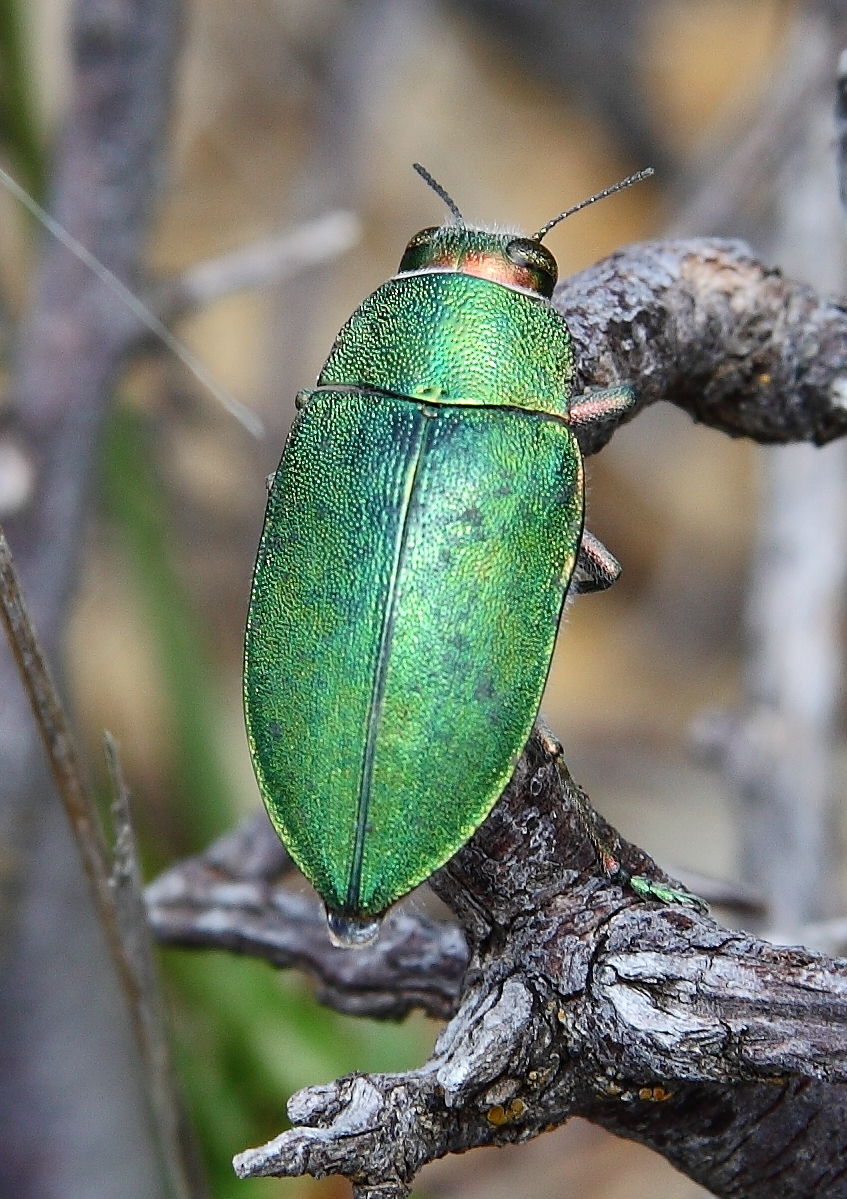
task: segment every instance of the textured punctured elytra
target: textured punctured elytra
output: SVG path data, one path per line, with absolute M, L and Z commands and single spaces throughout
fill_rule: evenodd
M 298 414 L 272 482 L 253 581 L 246 636 L 244 689 L 248 737 L 260 788 L 273 823 L 293 857 L 324 900 L 332 940 L 350 948 L 374 938 L 384 910 L 446 862 L 483 823 L 514 771 L 537 716 L 566 594 L 605 589 L 620 573 L 615 559 L 583 528 L 585 474 L 574 429 L 628 409 L 635 397 L 626 384 L 574 397 L 575 355 L 566 322 L 550 303 L 558 273 L 555 259 L 541 241 L 558 220 L 650 173 L 644 171 L 557 216 L 532 237 L 473 228 L 427 171 L 416 168 L 449 206 L 454 221 L 416 233 L 403 254 L 398 273 L 362 302 L 341 331 L 313 390 L 298 393 Z

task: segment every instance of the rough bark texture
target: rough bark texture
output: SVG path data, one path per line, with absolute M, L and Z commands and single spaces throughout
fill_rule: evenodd
M 468 961 L 467 943 L 460 929 L 398 907 L 386 920 L 377 943 L 365 954 L 338 951 L 328 941 L 324 915 L 314 896 L 285 886 L 295 868 L 263 811 L 214 844 L 204 855 L 178 864 L 147 887 L 148 915 L 159 942 L 191 948 L 216 948 L 262 958 L 278 968 L 300 968 L 316 982 L 319 1001 L 347 1014 L 399 1020 L 415 1007 L 438 1019 L 452 1016 Z
M 256 821 L 247 837 L 216 850 L 211 860 L 176 869 L 149 889 L 152 925 L 170 942 L 179 942 L 178 920 L 194 922 L 185 942 L 245 950 L 253 937 L 276 939 L 284 966 L 296 961 L 321 981 L 323 1000 L 343 1010 L 394 1017 L 414 1004 L 441 1013 L 459 1002 L 427 1065 L 402 1075 L 353 1076 L 294 1095 L 288 1111 L 297 1128 L 235 1160 L 241 1176 L 345 1173 L 363 1195 L 401 1196 L 422 1164 L 446 1153 L 522 1140 L 580 1114 L 656 1149 L 686 1173 L 721 1196 L 770 1197 L 777 1179 L 781 1198 L 843 1195 L 847 1163 L 847 963 L 796 948 L 779 948 L 722 927 L 691 909 L 647 903 L 604 879 L 560 775 L 539 741 L 532 740 L 504 797 L 471 842 L 431 881 L 434 889 L 454 911 L 467 939 L 468 967 L 458 990 L 457 973 L 463 954 L 459 929 L 401 910 L 389 924 L 386 940 L 360 952 L 330 950 L 315 900 L 286 894 L 266 824 Z M 620 841 L 624 864 L 631 872 L 667 879 L 643 852 Z M 226 918 L 227 889 L 233 905 L 253 909 L 241 939 Z M 206 887 L 217 870 L 217 892 Z
M 630 418 L 646 405 L 663 399 L 685 409 L 694 419 L 733 436 L 748 436 L 762 443 L 812 442 L 820 446 L 847 432 L 847 313 L 843 306 L 763 265 L 743 242 L 707 238 L 649 242 L 627 247 L 558 285 L 553 302 L 568 321 L 577 352 L 579 387 L 604 386 L 620 381 L 634 381 L 640 399 Z M 615 427 L 611 422 L 582 439 L 585 452 L 595 453 L 610 439 Z

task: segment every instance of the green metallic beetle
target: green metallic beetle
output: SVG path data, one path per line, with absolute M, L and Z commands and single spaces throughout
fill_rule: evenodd
M 583 527 L 584 482 L 575 429 L 626 410 L 634 399 L 628 386 L 571 395 L 576 359 L 567 325 L 551 304 L 558 266 L 541 239 L 563 217 L 651 172 L 642 172 L 556 217 L 532 237 L 470 227 L 442 188 L 416 163 L 416 169 L 449 205 L 456 223 L 421 231 L 408 243 L 397 274 L 365 300 L 341 330 L 314 389 L 298 394 L 299 412 L 272 483 L 252 587 L 245 649 L 245 705 L 248 736 L 259 786 L 278 834 L 326 904 L 330 933 L 342 945 L 371 939 L 385 910 L 449 859 L 480 826 L 507 785 L 535 722 L 567 593 L 608 587 L 620 572 L 616 562 Z

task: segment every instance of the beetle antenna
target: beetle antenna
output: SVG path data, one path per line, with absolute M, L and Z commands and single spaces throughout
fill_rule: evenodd
M 655 174 L 653 168 L 645 168 L 616 184 L 593 195 L 561 213 L 544 225 L 538 232 L 533 235 L 533 240 L 540 242 L 553 227 L 565 219 L 591 204 L 603 199 Z
M 417 163 L 413 163 L 413 168 L 420 176 L 445 203 L 448 207 L 456 222 L 459 226 L 464 226 L 464 219 L 456 204 L 447 192 L 421 164 Z

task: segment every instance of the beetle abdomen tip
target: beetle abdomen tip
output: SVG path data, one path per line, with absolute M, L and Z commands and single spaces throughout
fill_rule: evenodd
M 383 917 L 345 915 L 326 909 L 326 919 L 329 936 L 333 945 L 339 948 L 362 948 L 372 943 L 376 938 L 381 928 Z

